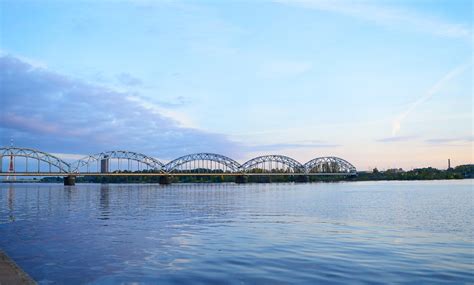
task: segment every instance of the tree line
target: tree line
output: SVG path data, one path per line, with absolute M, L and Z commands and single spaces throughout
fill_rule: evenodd
M 254 170 L 253 173 L 262 173 L 262 175 L 256 176 L 245 176 L 245 182 L 252 183 L 271 183 L 298 182 L 326 182 L 349 181 L 367 181 L 390 180 L 431 180 L 454 179 L 463 179 L 474 178 L 474 164 L 470 164 L 459 166 L 445 170 L 442 170 L 430 167 L 424 168 L 419 168 L 407 171 L 400 169 L 390 169 L 383 171 L 379 171 L 376 167 L 372 171 L 360 172 L 355 176 L 298 176 L 289 174 L 276 176 L 264 175 L 263 171 Z M 159 183 L 160 176 L 91 176 L 77 177 L 76 182 L 79 183 Z M 172 183 L 228 183 L 237 181 L 235 176 L 217 175 L 211 176 L 174 176 L 170 177 Z M 53 182 L 58 183 L 62 182 L 62 177 L 46 177 L 38 180 L 38 182 Z M 186 173 L 204 173 L 208 170 L 202 169 Z M 152 172 L 151 170 L 134 171 L 133 173 L 147 173 Z M 121 171 L 121 173 L 132 173 L 129 171 Z M 224 173 L 215 170 L 212 173 Z

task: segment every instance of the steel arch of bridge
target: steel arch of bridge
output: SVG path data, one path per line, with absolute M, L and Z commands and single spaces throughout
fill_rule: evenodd
M 194 153 L 196 154 L 191 154 L 183 156 L 171 161 L 164 166 L 165 172 L 172 172 L 179 169 L 179 167 L 188 163 L 196 162 L 213 161 L 224 166 L 233 172 L 239 172 L 240 164 L 234 160 L 226 156 L 218 154 L 212 153 Z M 217 169 L 212 169 L 215 170 Z
M 53 173 L 50 167 L 55 167 L 60 171 L 56 173 L 73 174 L 80 174 L 80 170 L 85 166 L 87 167 L 96 162 L 99 163 L 101 159 L 121 159 L 135 161 L 144 165 L 150 170 L 159 171 L 164 174 L 180 170 L 179 167 L 189 163 L 197 162 L 197 166 L 211 171 L 222 170 L 222 167 L 218 168 L 216 164 L 224 167 L 224 172 L 233 173 L 249 173 L 254 169 L 263 164 L 264 168 L 273 162 L 280 163 L 287 168 L 290 172 L 301 174 L 330 174 L 353 175 L 357 174 L 356 168 L 349 162 L 341 158 L 332 156 L 315 158 L 307 162 L 303 165 L 294 159 L 283 155 L 270 155 L 260 156 L 249 160 L 241 165 L 233 159 L 223 155 L 212 153 L 198 153 L 186 155 L 173 160 L 165 165 L 155 158 L 136 152 L 120 150 L 104 152 L 87 156 L 77 161 L 70 164 L 51 154 L 31 148 L 7 147 L 0 147 L 0 157 L 2 162 L 4 157 L 22 157 L 26 158 L 26 173 L 37 173 L 29 169 L 28 171 L 28 159 L 33 159 L 38 161 L 38 173 L 40 168 L 40 163 L 45 163 L 49 165 L 49 173 Z M 198 163 L 211 161 L 216 163 Z
M 341 158 L 337 157 L 319 157 L 314 159 L 313 159 L 304 164 L 304 167 L 307 173 L 357 173 L 356 168 L 352 164 L 345 160 Z
M 288 167 L 294 172 L 304 172 L 304 166 L 299 162 L 294 159 L 287 156 L 279 155 L 263 155 L 265 156 L 260 156 L 252 159 L 242 164 L 240 168 L 242 172 L 248 172 L 255 168 L 260 164 L 264 164 L 268 162 L 272 162 L 281 163 L 282 165 L 286 165 Z
M 70 173 L 70 165 L 61 159 L 51 154 L 34 149 L 27 148 L 9 147 L 0 147 L 0 160 L 3 160 L 3 157 L 11 157 L 9 156 L 18 157 L 23 157 L 27 159 L 33 159 L 39 162 L 44 162 L 48 164 L 51 173 L 51 166 L 57 167 L 60 173 Z M 40 171 L 40 167 L 38 164 L 38 172 Z M 28 160 L 26 163 L 26 167 L 28 167 Z M 2 170 L 0 167 L 0 173 Z
M 121 159 L 133 161 L 136 161 L 145 165 L 151 169 L 149 170 L 157 170 L 162 171 L 164 164 L 158 160 L 152 157 L 139 153 L 130 151 L 118 150 L 103 152 L 92 155 L 87 156 L 71 164 L 71 172 L 80 172 L 79 170 L 83 167 L 89 167 L 93 163 L 97 163 L 103 159 Z

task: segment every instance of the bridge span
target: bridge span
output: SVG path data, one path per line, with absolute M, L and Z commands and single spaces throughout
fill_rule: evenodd
M 245 176 L 297 176 L 302 178 L 312 176 L 352 176 L 357 175 L 357 170 L 352 164 L 342 158 L 330 156 L 314 158 L 303 164 L 292 158 L 282 155 L 266 155 L 253 158 L 241 164 L 235 160 L 223 155 L 212 153 L 198 153 L 182 156 L 166 163 L 145 154 L 129 151 L 120 150 L 110 151 L 89 155 L 73 162 L 67 162 L 53 154 L 30 148 L 6 147 L 0 147 L 0 177 L 5 177 L 9 180 L 18 176 L 41 177 L 64 177 L 64 185 L 74 185 L 77 176 L 159 176 L 161 184 L 170 184 L 170 177 L 177 176 L 236 176 L 236 182 L 245 182 Z

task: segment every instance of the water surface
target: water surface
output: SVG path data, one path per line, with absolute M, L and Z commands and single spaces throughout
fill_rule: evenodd
M 236 184 L 114 185 L 85 184 L 68 187 L 56 184 L 0 184 L 0 247 L 40 284 L 74 284 L 78 283 L 111 284 L 134 282 L 156 284 L 268 284 L 374 282 L 378 283 L 399 282 L 449 283 L 474 282 L 474 193 L 471 180 L 458 181 L 324 183 L 302 184 Z

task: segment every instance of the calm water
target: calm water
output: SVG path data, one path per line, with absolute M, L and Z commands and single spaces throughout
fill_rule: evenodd
M 344 283 L 391 282 L 457 283 L 474 282 L 474 198 L 473 181 L 336 183 L 332 184 L 257 184 L 237 185 L 231 184 L 195 185 L 79 185 L 72 187 L 49 184 L 0 184 L 0 247 L 41 284 L 57 283 L 62 284 L 90 283 L 95 284 L 139 283 L 180 284 L 292 284 L 297 283 L 314 284 L 320 282 Z

